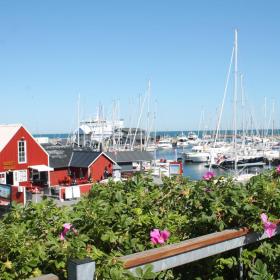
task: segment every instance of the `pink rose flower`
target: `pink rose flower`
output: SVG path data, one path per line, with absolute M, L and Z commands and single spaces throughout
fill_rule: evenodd
M 212 172 L 208 171 L 203 177 L 204 180 L 208 181 L 215 177 L 215 174 Z
M 159 229 L 154 229 L 154 230 L 150 232 L 151 241 L 154 245 L 159 244 L 164 244 L 166 242 L 170 235 L 170 232 L 167 230 L 160 231 Z
M 66 223 L 64 224 L 63 225 L 63 230 L 60 234 L 60 240 L 65 240 L 66 235 L 69 230 L 72 230 L 75 235 L 79 234 L 78 233 L 76 229 L 75 229 L 71 223 Z
M 277 227 L 277 225 L 273 223 L 268 221 L 268 218 L 266 214 L 264 213 L 261 214 L 261 218 L 264 228 L 265 232 L 268 236 L 270 238 L 274 235 Z

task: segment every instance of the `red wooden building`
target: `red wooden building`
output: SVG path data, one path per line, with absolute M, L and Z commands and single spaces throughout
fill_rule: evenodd
M 50 161 L 50 167 L 54 169 L 50 173 L 50 186 L 64 185 L 83 184 L 90 182 L 96 182 L 104 179 L 111 176 L 113 171 L 113 167 L 116 163 L 109 156 L 102 152 L 96 152 L 89 150 L 75 150 L 68 146 L 60 146 L 46 145 L 45 148 L 49 155 Z
M 38 144 L 31 134 L 20 124 L 14 125 L 0 125 L 0 183 L 10 185 L 31 187 L 32 185 L 43 186 L 49 185 L 49 172 L 53 169 L 49 167 L 49 157 L 47 153 L 40 144 Z
M 50 173 L 50 186 L 63 185 L 61 184 L 65 185 L 70 183 L 70 179 L 69 174 L 70 176 L 69 167 L 69 163 L 72 156 L 73 151 L 73 147 L 69 146 L 60 146 L 48 144 L 47 145 L 43 145 L 43 146 L 49 155 L 49 166 L 54 169 Z
M 74 151 L 71 158 L 69 165 L 71 174 L 73 178 L 82 178 L 86 180 L 90 180 L 96 182 L 100 181 L 109 177 L 112 176 L 113 170 L 113 165 L 117 163 L 109 157 L 109 156 L 102 152 L 84 151 Z

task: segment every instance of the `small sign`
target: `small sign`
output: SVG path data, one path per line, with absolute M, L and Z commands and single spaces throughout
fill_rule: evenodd
M 180 175 L 181 173 L 181 165 L 179 164 L 170 164 L 169 167 L 169 171 L 170 175 Z
M 72 199 L 73 195 L 72 191 L 72 187 L 66 187 L 65 190 L 65 199 Z
M 11 196 L 11 186 L 9 185 L 0 184 L 0 198 L 4 198 L 10 200 Z
M 73 198 L 79 198 L 80 196 L 80 187 L 78 186 L 74 186 L 72 187 L 73 191 Z
M 5 172 L 1 172 L 0 175 L 0 183 L 2 184 L 6 184 L 6 173 Z
M 16 162 L 14 161 L 5 161 L 7 162 L 3 162 L 3 168 L 6 170 L 14 170 L 16 165 Z
M 10 205 L 11 203 L 11 187 L 10 185 L 0 184 L 0 206 L 4 206 L 6 207 Z

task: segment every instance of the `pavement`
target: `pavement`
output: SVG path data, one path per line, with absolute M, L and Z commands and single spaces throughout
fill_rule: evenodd
M 58 197 L 56 196 L 48 195 L 41 193 L 38 194 L 28 194 L 28 198 L 30 198 L 26 200 L 28 201 L 32 201 L 34 203 L 38 203 L 42 201 L 43 200 L 43 196 L 47 196 L 48 198 L 53 199 L 57 206 L 70 206 L 75 204 L 79 202 L 80 200 L 80 199 L 62 200 L 58 199 Z

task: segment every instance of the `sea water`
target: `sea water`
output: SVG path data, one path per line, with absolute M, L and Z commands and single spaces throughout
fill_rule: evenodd
M 197 180 L 201 179 L 206 172 L 210 169 L 204 165 L 207 163 L 199 163 L 183 162 L 183 176 L 188 177 L 192 180 Z M 175 149 L 163 150 L 165 149 L 155 151 L 154 157 L 155 155 L 156 159 L 165 159 L 177 161 L 176 160 L 181 157 L 181 153 L 183 152 L 183 148 L 173 148 Z M 217 176 L 227 175 L 230 173 L 222 169 L 215 169 L 214 172 Z

